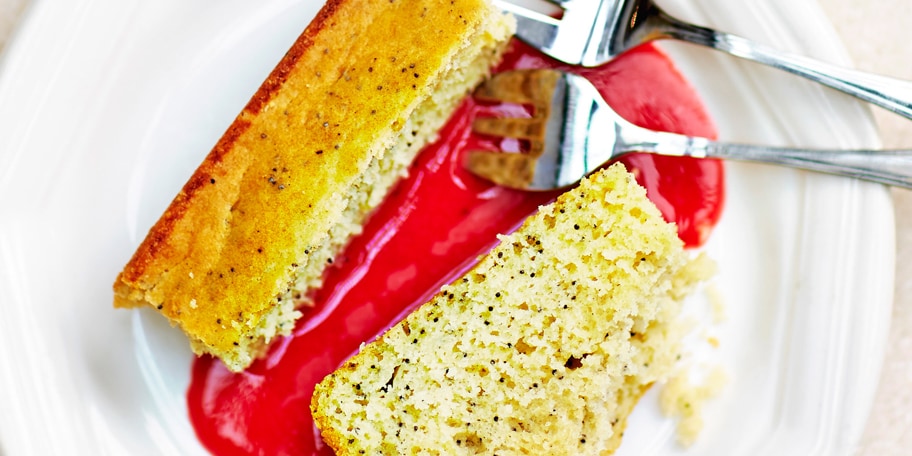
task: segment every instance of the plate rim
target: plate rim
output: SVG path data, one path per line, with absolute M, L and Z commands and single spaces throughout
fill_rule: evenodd
M 2 106 L 12 104 L 1 102 L 11 96 L 9 82 L 21 69 L 15 65 L 22 62 L 30 65 L 26 45 L 37 43 L 46 46 L 50 44 L 46 41 L 41 41 L 41 31 L 47 21 L 53 22 L 54 14 L 51 10 L 50 3 L 40 0 L 33 0 L 25 15 L 18 31 L 8 44 L 6 51 L 0 55 L 0 116 L 2 120 Z M 23 261 L 23 256 L 27 255 L 15 242 L 17 238 L 22 236 L 21 230 L 26 230 L 27 226 L 6 220 L 7 216 L 18 221 L 27 222 L 42 214 L 34 208 L 29 208 L 19 204 L 11 208 L 0 206 L 0 261 L 0 276 L 0 289 L 18 289 L 22 287 L 21 278 L 11 273 L 12 264 Z M 866 209 L 875 212 L 883 226 L 874 227 L 886 230 L 881 234 L 889 239 L 884 244 L 891 244 L 889 248 L 882 245 L 875 253 L 882 256 L 884 261 L 889 261 L 889 274 L 870 278 L 873 281 L 879 280 L 881 285 L 890 283 L 882 288 L 890 291 L 888 296 L 882 296 L 878 299 L 889 301 L 879 311 L 886 314 L 886 325 L 889 325 L 889 309 L 892 305 L 893 277 L 895 248 L 891 247 L 895 241 L 892 206 L 889 193 L 886 188 L 870 184 L 857 183 L 853 191 L 859 195 L 864 202 L 872 201 L 873 205 Z M 10 424 L 10 420 L 0 418 L 0 450 L 11 451 L 15 448 L 4 446 L 12 442 L 16 442 L 15 450 L 21 450 L 22 439 L 9 436 L 18 432 L 28 433 L 29 427 L 22 425 Z M 89 433 L 90 437 L 80 437 L 70 436 L 66 438 L 69 444 L 92 447 L 111 442 L 102 435 Z M 823 17 L 816 3 L 810 0 L 797 4 L 800 14 L 804 13 L 810 15 L 804 17 Z M 837 39 L 829 50 L 822 50 L 828 57 L 836 59 L 844 58 L 844 50 Z M 79 0 L 71 3 L 71 8 L 75 11 L 100 5 L 104 1 L 90 0 Z M 17 153 L 23 153 L 28 150 L 28 143 L 17 144 L 0 138 L 0 146 L 7 145 Z M 15 180 L 7 179 L 0 172 L 0 196 L 13 188 Z M 0 345 L 4 342 L 4 334 L 18 334 L 19 329 L 13 328 L 9 324 L 5 326 L 0 320 Z M 818 176 L 806 177 L 806 185 L 819 185 Z M 0 404 L 17 403 L 16 399 L 4 398 L 5 390 L 0 396 Z M 31 317 L 19 315 L 26 320 L 26 327 L 34 327 L 35 323 Z M 770 3 L 772 9 L 781 8 L 785 1 L 778 0 Z M 816 31 L 826 34 L 827 25 L 811 21 L 821 29 Z M 50 345 L 66 343 L 62 340 L 51 341 Z M 789 4 L 790 12 L 795 13 L 796 5 Z M 6 350 L 0 350 L 0 361 L 6 360 L 2 352 Z M 0 198 L 0 202 L 12 203 L 12 200 Z M 866 420 L 864 419 L 858 432 L 858 438 Z M 866 417 L 870 407 L 869 403 L 866 411 L 861 411 Z M 4 157 L 0 155 L 0 165 L 4 164 Z M 871 118 L 868 128 L 873 128 L 873 122 Z M 20 296 L 17 302 L 27 299 Z M 873 390 L 869 402 L 873 402 Z M 886 337 L 884 332 L 884 339 L 881 345 L 885 344 Z M 880 366 L 877 362 L 876 368 L 879 372 Z M 865 408 L 862 403 L 858 408 Z M 25 445 L 26 451 L 31 447 Z M 875 347 L 878 342 L 872 341 Z M 868 138 L 862 141 L 872 141 Z M 815 49 L 818 53 L 822 49 Z M 7 382 L 4 386 L 11 386 Z M 57 409 L 47 412 L 53 413 Z M 91 426 L 90 422 L 84 426 Z M 874 219 L 868 216 L 869 221 Z M 0 381 L 5 377 L 0 376 Z M 133 5 L 138 4 L 134 0 Z M 37 116 L 41 114 L 32 113 Z

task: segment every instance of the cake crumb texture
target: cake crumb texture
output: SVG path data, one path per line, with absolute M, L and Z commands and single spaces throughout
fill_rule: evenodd
M 693 375 L 691 369 L 683 369 L 672 375 L 665 385 L 661 388 L 660 397 L 660 408 L 664 415 L 677 418 L 676 437 L 679 444 L 684 447 L 688 447 L 694 444 L 704 428 L 703 410 L 707 401 L 719 395 L 728 382 L 729 376 L 728 372 L 721 366 L 716 366 L 706 374 L 705 378 L 700 382 L 695 383 L 692 379 Z
M 329 0 L 271 73 L 159 219 L 114 283 L 115 307 L 152 306 L 187 334 L 194 352 L 217 355 L 233 372 L 246 368 L 277 335 L 288 334 L 328 265 L 361 226 L 425 144 L 431 141 L 460 101 L 487 75 L 513 32 L 513 19 L 491 6 L 487 0 Z
M 527 220 L 518 231 L 507 236 L 467 274 L 441 290 L 435 297 L 369 344 L 318 385 L 311 404 L 313 415 L 325 441 L 339 454 L 509 454 L 551 455 L 612 454 L 620 443 L 629 413 L 649 386 L 670 374 L 679 352 L 682 333 L 674 325 L 684 297 L 711 273 L 704 262 L 692 262 L 671 224 L 666 223 L 632 176 L 619 163 L 593 175 Z

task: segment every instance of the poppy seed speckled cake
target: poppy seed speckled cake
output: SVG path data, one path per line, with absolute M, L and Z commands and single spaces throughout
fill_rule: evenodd
M 187 334 L 194 352 L 213 354 L 234 372 L 246 368 L 277 335 L 289 333 L 300 313 L 295 310 L 308 302 L 308 293 L 320 283 L 324 269 L 361 226 L 422 147 L 432 139 L 461 100 L 488 74 L 491 66 L 497 62 L 513 30 L 513 20 L 483 0 L 330 0 L 288 51 L 149 232 L 114 284 L 115 307 L 152 306 Z

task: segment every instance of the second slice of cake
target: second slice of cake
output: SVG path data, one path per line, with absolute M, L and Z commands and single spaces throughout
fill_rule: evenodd
M 501 243 L 472 270 L 371 343 L 317 386 L 312 402 L 313 415 L 325 441 L 339 454 L 610 454 L 619 445 L 627 417 L 640 397 L 651 384 L 669 374 L 679 352 L 680 333 L 675 326 L 683 297 L 713 270 L 704 261 L 691 261 L 673 225 L 666 223 L 635 180 L 619 164 L 597 173 L 526 221 L 517 232 L 501 238 Z

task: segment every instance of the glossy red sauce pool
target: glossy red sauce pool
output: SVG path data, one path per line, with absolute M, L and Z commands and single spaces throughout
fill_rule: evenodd
M 441 141 L 428 147 L 413 164 L 409 178 L 399 184 L 370 220 L 365 229 L 338 258 L 316 295 L 316 305 L 299 320 L 293 335 L 276 342 L 267 357 L 254 363 L 245 373 L 231 374 L 217 361 L 206 356 L 195 361 L 187 397 L 191 421 L 201 442 L 214 454 L 331 454 L 316 434 L 308 409 L 314 385 L 356 351 L 361 342 L 372 339 L 461 273 L 496 242 L 496 234 L 511 231 L 540 205 L 548 202 L 557 195 L 525 193 L 494 187 L 469 175 L 459 166 L 465 150 L 513 148 L 517 145 L 472 135 L 470 129 L 472 119 L 479 115 L 496 115 L 500 106 L 482 106 L 468 99 L 441 133 Z M 692 88 L 682 78 L 665 55 L 648 45 L 629 53 L 601 69 L 573 70 L 589 78 L 619 113 L 636 124 L 662 130 L 715 137 L 714 128 Z M 717 161 L 633 155 L 623 159 L 667 218 L 678 223 L 680 236 L 689 247 L 704 243 L 721 212 L 724 192 L 722 164 Z M 499 70 L 556 66 L 525 46 L 515 43 Z

